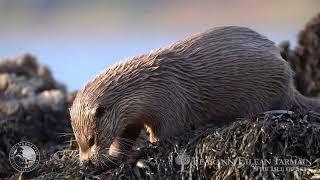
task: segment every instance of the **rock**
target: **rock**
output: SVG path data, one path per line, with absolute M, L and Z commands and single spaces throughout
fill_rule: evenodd
M 291 65 L 296 74 L 295 75 L 295 83 L 297 88 L 303 95 L 310 96 L 320 96 L 320 70 L 319 72 L 320 64 L 320 13 L 307 23 L 304 29 L 299 33 L 298 38 L 298 46 L 292 50 L 290 48 L 290 42 L 286 41 L 280 44 L 281 53 L 283 58 L 287 60 Z
M 8 157 L 10 149 L 14 144 L 22 140 L 26 140 L 34 144 L 43 151 L 50 151 L 50 148 L 63 145 L 65 140 L 58 137 L 57 133 L 65 133 L 71 132 L 68 108 L 73 100 L 75 94 L 67 93 L 63 85 L 54 80 L 50 71 L 46 66 L 39 65 L 35 57 L 29 54 L 25 54 L 16 58 L 5 58 L 0 61 L 0 149 L 0 177 L 7 177 L 15 172 L 12 168 L 8 161 Z

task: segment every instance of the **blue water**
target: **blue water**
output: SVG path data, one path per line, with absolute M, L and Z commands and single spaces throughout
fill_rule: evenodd
M 174 35 L 171 37 L 155 37 L 133 38 L 126 39 L 124 38 L 95 39 L 91 40 L 78 38 L 66 38 L 62 39 L 48 38 L 37 39 L 35 38 L 29 39 L 9 40 L 9 39 L 0 41 L 0 57 L 16 56 L 24 52 L 29 52 L 36 55 L 40 63 L 44 64 L 50 67 L 55 78 L 66 85 L 68 89 L 72 91 L 82 88 L 84 84 L 104 69 L 116 62 L 126 58 L 145 53 L 147 53 L 152 50 L 173 42 L 185 35 Z M 277 43 L 288 39 L 292 42 L 295 42 L 295 33 L 291 32 L 273 33 L 264 32 L 269 38 Z

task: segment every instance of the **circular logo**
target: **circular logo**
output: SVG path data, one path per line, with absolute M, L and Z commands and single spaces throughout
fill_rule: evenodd
M 29 172 L 35 169 L 39 163 L 40 159 L 40 153 L 38 149 L 35 145 L 31 143 L 26 141 L 23 141 L 16 144 L 11 148 L 9 156 L 9 160 L 12 167 L 18 171 L 23 172 Z
M 176 164 L 181 165 L 188 165 L 190 162 L 190 156 L 184 151 L 182 151 L 182 153 L 181 151 L 175 159 Z

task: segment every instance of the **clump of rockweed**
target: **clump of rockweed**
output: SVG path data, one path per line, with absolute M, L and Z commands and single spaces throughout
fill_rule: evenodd
M 49 160 L 42 164 L 36 178 L 40 179 L 47 178 L 78 178 L 85 177 L 89 179 L 200 179 L 238 179 L 242 178 L 251 179 L 285 178 L 286 179 L 307 179 L 320 177 L 320 114 L 310 113 L 304 116 L 301 116 L 290 111 L 272 111 L 249 118 L 237 121 L 227 126 L 219 128 L 210 126 L 187 132 L 183 135 L 153 144 L 147 144 L 140 149 L 140 159 L 132 165 L 126 164 L 121 164 L 118 168 L 110 170 L 94 175 L 89 175 L 81 174 L 76 150 L 69 150 L 59 151 L 53 155 Z
M 290 49 L 290 44 L 287 40 L 280 45 L 282 57 L 288 61 L 292 66 L 292 67 L 295 72 L 295 80 L 297 88 L 303 95 L 310 96 L 318 96 L 320 93 L 320 70 L 319 72 L 320 64 L 320 13 L 308 22 L 303 30 L 299 33 L 298 38 L 298 46 L 293 49 Z

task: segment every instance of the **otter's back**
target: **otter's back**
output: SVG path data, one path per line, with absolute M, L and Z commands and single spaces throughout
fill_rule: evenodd
M 202 33 L 197 34 L 161 50 L 157 58 L 166 71 L 173 71 L 176 76 L 171 78 L 176 78 L 185 83 L 179 84 L 186 90 L 187 97 L 200 98 L 201 104 L 194 104 L 193 107 L 202 106 L 208 113 L 212 113 L 219 117 L 225 117 L 230 114 L 230 118 L 239 117 L 246 114 L 266 111 L 272 109 L 281 108 L 286 99 L 293 93 L 287 90 L 293 89 L 292 72 L 286 61 L 282 59 L 279 50 L 272 41 L 252 30 L 244 27 L 231 26 L 226 27 L 215 28 Z

